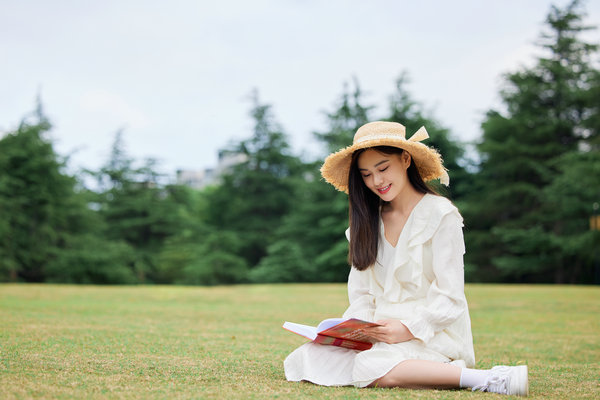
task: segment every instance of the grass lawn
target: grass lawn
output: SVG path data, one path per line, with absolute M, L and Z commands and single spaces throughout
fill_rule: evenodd
M 129 398 L 133 399 L 220 398 L 261 399 L 265 398 L 414 399 L 487 399 L 508 397 L 466 391 L 420 391 L 393 389 L 326 388 L 304 383 L 285 382 L 281 361 L 304 340 L 279 327 L 286 320 L 314 325 L 325 317 L 339 316 L 346 306 L 345 284 L 246 285 L 218 287 L 128 286 L 0 285 L 0 399 L 40 398 Z M 600 398 L 600 287 L 467 285 L 467 296 L 470 306 L 478 368 L 498 364 L 529 364 L 531 398 L 549 399 Z

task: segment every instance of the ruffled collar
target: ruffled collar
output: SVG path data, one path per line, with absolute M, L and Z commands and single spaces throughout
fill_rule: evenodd
M 392 269 L 384 283 L 384 293 L 394 297 L 398 296 L 397 301 L 412 297 L 418 292 L 422 285 L 423 273 L 423 255 L 422 246 L 433 237 L 445 215 L 454 212 L 459 213 L 454 205 L 446 198 L 430 194 L 426 194 L 417 204 L 411 212 L 400 235 L 396 246 L 392 248 L 394 252 L 393 264 L 385 267 Z M 380 240 L 387 242 L 382 220 L 380 218 Z M 399 282 L 402 288 L 399 294 L 394 281 Z
M 380 243 L 389 245 L 390 247 L 395 248 L 402 242 L 403 236 L 406 231 L 410 232 L 413 216 L 421 214 L 422 216 L 424 212 L 420 212 L 419 209 L 422 208 L 422 204 L 427 203 L 427 198 L 434 195 L 426 193 L 417 203 L 413 208 L 410 213 L 400 234 L 397 241 L 396 246 L 392 245 L 387 239 L 385 235 L 385 228 L 383 220 L 381 216 L 381 207 L 379 213 L 379 227 Z

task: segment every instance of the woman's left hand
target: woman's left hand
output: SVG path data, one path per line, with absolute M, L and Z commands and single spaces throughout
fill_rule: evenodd
M 398 320 L 390 319 L 385 320 L 380 320 L 375 322 L 381 326 L 377 326 L 363 329 L 363 332 L 372 339 L 390 344 L 404 342 L 413 339 L 414 337 L 408 328 L 403 323 Z

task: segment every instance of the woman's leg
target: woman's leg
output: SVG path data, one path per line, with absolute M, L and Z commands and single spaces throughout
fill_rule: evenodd
M 459 388 L 462 368 L 457 366 L 445 363 L 425 360 L 406 360 L 398 364 L 384 376 L 371 383 L 368 387 L 398 387 L 416 389 L 428 388 L 437 389 L 450 389 Z
M 528 376 L 528 369 L 526 365 L 516 366 L 496 366 L 489 370 L 476 370 L 464 368 L 449 364 L 438 362 L 422 360 L 407 360 L 398 364 L 384 376 L 371 383 L 368 387 L 398 387 L 416 389 L 426 388 L 439 389 L 453 389 L 463 387 L 470 387 L 474 390 L 485 391 L 503 394 L 527 396 L 529 391 Z

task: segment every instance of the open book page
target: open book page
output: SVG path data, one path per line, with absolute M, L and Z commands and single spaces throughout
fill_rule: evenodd
M 321 332 L 333 327 L 347 320 L 347 318 L 330 318 L 324 320 L 320 323 L 319 324 L 316 329 L 317 332 Z
M 288 322 L 287 321 L 283 324 L 283 328 L 291 332 L 305 337 L 310 340 L 314 340 L 317 336 L 317 328 L 310 326 L 296 323 Z

